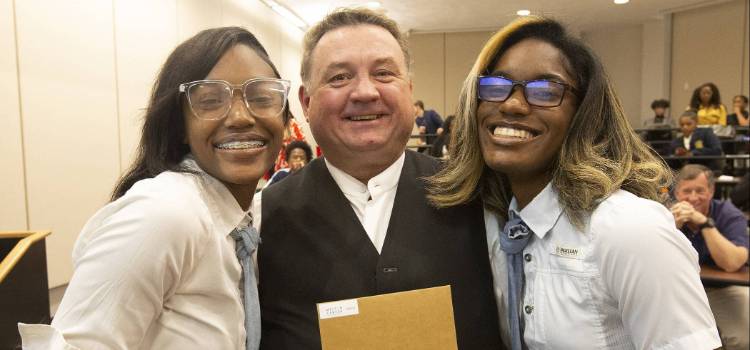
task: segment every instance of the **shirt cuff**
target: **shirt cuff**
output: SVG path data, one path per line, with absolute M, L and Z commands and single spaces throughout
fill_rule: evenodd
M 22 342 L 22 346 L 24 350 L 80 350 L 80 349 L 67 343 L 60 331 L 49 325 L 39 324 L 30 324 L 18 323 L 18 327 Z
M 666 350 L 689 349 L 716 349 L 722 346 L 721 340 L 717 328 L 716 327 L 702 330 L 673 340 L 668 343 L 658 346 L 653 347 L 654 350 Z

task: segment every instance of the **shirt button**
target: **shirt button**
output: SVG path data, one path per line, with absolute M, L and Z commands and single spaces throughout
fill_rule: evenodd
M 524 259 L 526 262 L 530 262 L 532 259 L 532 258 L 531 254 L 528 254 L 528 253 L 524 255 Z
M 526 305 L 524 308 L 524 309 L 526 313 L 527 314 L 531 314 L 533 311 L 534 307 L 531 305 Z

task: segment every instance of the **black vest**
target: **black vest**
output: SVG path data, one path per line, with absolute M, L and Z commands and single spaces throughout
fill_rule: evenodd
M 315 160 L 297 173 L 263 191 L 261 232 L 262 240 L 258 253 L 259 283 L 262 323 L 261 349 L 321 349 L 316 303 L 450 284 L 459 349 L 502 349 L 481 205 L 477 201 L 468 205 L 439 210 L 427 204 L 422 177 L 434 174 L 440 164 L 434 159 L 411 151 L 407 151 L 384 244 L 380 256 L 369 238 L 348 201 L 331 176 L 323 160 Z

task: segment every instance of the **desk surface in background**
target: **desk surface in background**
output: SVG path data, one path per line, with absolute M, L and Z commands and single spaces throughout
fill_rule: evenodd
M 701 265 L 700 275 L 701 279 L 704 283 L 732 285 L 750 286 L 750 268 L 746 266 L 736 272 L 726 272 L 717 267 L 708 265 Z

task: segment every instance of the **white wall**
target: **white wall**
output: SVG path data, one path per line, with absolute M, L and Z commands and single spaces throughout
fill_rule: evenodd
M 0 194 L 4 202 L 0 209 L 0 230 L 52 230 L 47 247 L 50 288 L 66 283 L 72 274 L 71 249 L 81 227 L 94 212 L 107 202 L 116 180 L 131 162 L 139 139 L 144 109 L 156 74 L 166 57 L 177 44 L 200 30 L 215 26 L 235 25 L 247 27 L 264 45 L 284 77 L 293 81 L 293 97 L 300 83 L 298 74 L 301 57 L 301 33 L 257 0 L 159 0 L 82 0 L 59 2 L 36 0 L 0 0 L 0 103 L 3 107 L 0 122 Z M 295 115 L 302 115 L 296 96 L 290 100 Z M 303 118 L 297 120 L 308 130 Z
M 12 230 L 25 229 L 27 225 L 27 219 L 22 137 L 18 90 L 18 77 L 15 44 L 13 6 L 13 0 L 0 0 L 0 107 L 0 161 L 0 222 L 0 230 Z

